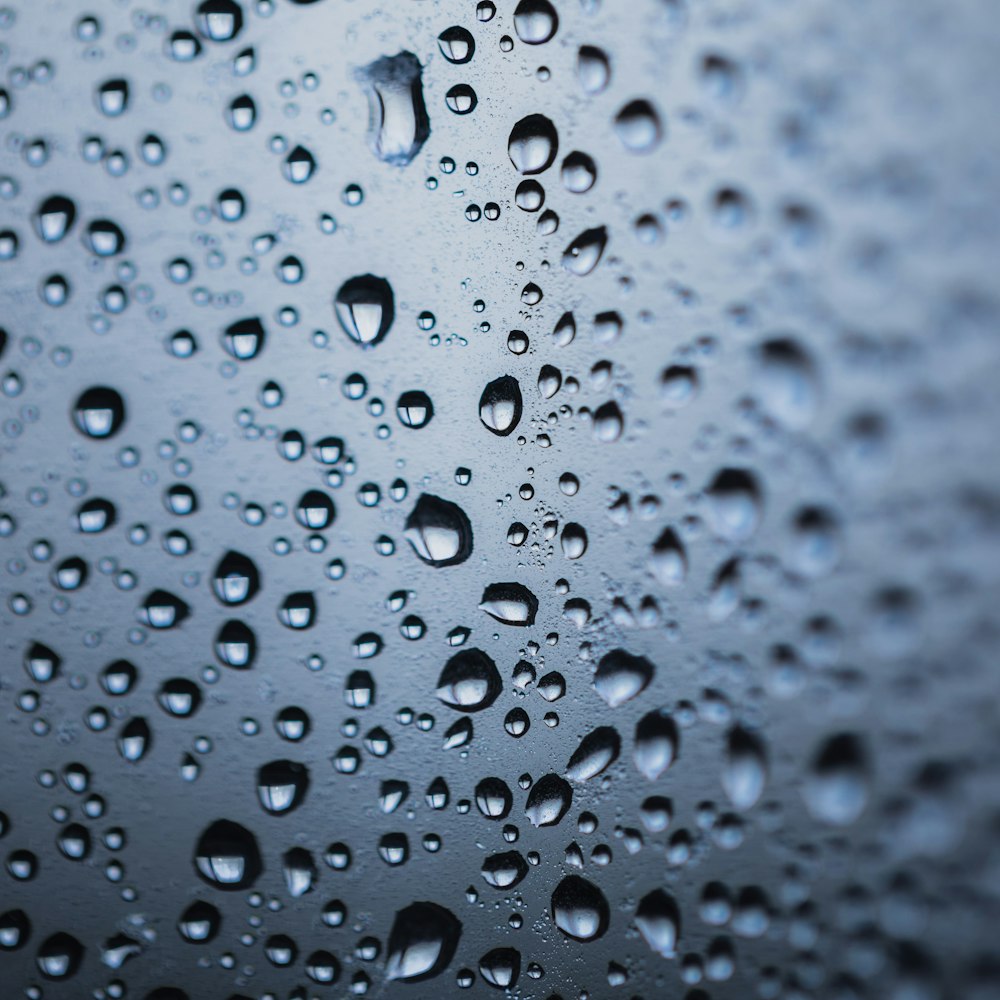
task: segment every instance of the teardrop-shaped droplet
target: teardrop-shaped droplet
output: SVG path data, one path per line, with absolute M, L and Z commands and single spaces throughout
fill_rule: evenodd
M 570 781 L 585 782 L 601 773 L 616 760 L 620 752 L 621 739 L 617 730 L 609 726 L 603 726 L 595 729 L 583 737 L 577 749 L 572 755 L 568 763 L 566 773 Z
M 608 235 L 606 227 L 600 226 L 584 231 L 567 246 L 562 256 L 562 264 L 565 269 L 576 276 L 585 276 L 591 273 L 599 264 L 608 241 Z
M 547 774 L 536 780 L 529 793 L 524 813 L 535 827 L 553 826 L 558 824 L 572 804 L 572 787 L 565 779 L 556 774 Z
M 675 956 L 677 943 L 680 932 L 680 914 L 675 899 L 662 889 L 655 889 L 643 897 L 638 904 L 635 920 L 640 933 L 652 950 L 663 957 L 671 958 Z

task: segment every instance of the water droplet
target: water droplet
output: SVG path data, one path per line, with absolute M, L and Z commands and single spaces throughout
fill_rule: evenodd
M 491 584 L 485 588 L 479 608 L 501 623 L 516 626 L 529 626 L 533 624 L 538 610 L 538 600 L 524 585 L 515 582 Z
M 591 941 L 601 937 L 607 929 L 610 916 L 607 899 L 596 885 L 576 875 L 570 875 L 563 878 L 552 893 L 551 902 L 553 920 L 558 928 L 567 936 L 578 941 Z
M 195 868 L 199 875 L 213 887 L 229 891 L 241 890 L 253 885 L 261 871 L 261 860 L 256 840 L 252 833 L 241 825 L 225 820 L 218 820 L 209 826 L 200 836 L 195 850 L 194 861 Z
M 438 567 L 456 565 L 465 561 L 471 555 L 473 539 L 471 524 L 463 510 L 457 505 L 430 494 L 422 494 L 407 519 L 405 526 L 405 536 L 419 558 L 427 564 Z
M 625 148 L 634 153 L 649 153 L 660 143 L 663 133 L 660 117 L 650 102 L 638 98 L 626 104 L 617 114 L 614 121 L 615 132 Z
M 419 152 L 431 132 L 422 89 L 422 68 L 416 56 L 410 52 L 404 51 L 392 57 L 381 57 L 357 72 L 357 78 L 367 92 L 369 103 L 369 145 L 377 157 L 384 162 L 399 166 L 407 166 Z
M 479 411 L 481 421 L 490 431 L 499 436 L 506 436 L 513 432 L 520 420 L 522 411 L 522 397 L 519 383 L 513 376 L 505 375 L 494 380 L 487 385 L 480 398 Z
M 603 726 L 595 729 L 583 737 L 577 749 L 571 757 L 567 766 L 566 774 L 572 781 L 585 782 L 600 774 L 619 757 L 621 740 L 617 730 L 609 726 Z
M 439 975 L 452 960 L 462 931 L 462 925 L 450 911 L 435 903 L 422 901 L 413 903 L 396 913 L 388 941 L 385 977 L 391 981 L 421 982 Z
M 814 818 L 835 826 L 847 826 L 856 821 L 864 810 L 869 798 L 870 766 L 866 749 L 861 739 L 853 734 L 843 733 L 828 738 L 821 744 L 812 763 L 803 791 L 807 807 Z
M 375 346 L 386 336 L 394 318 L 394 297 L 390 284 L 384 279 L 367 274 L 349 279 L 340 288 L 334 300 L 336 316 L 344 332 L 355 342 L 365 347 Z
M 448 660 L 438 679 L 436 693 L 438 698 L 449 707 L 465 712 L 475 712 L 486 708 L 494 702 L 502 689 L 502 682 L 494 661 L 482 650 L 472 648 L 459 651 Z
M 515 168 L 523 175 L 535 175 L 543 172 L 554 162 L 558 149 L 558 137 L 555 126 L 550 119 L 540 114 L 532 114 L 518 121 L 511 130 L 508 141 L 508 154 Z
M 594 689 L 610 708 L 616 708 L 640 694 L 652 681 L 655 671 L 653 664 L 644 657 L 631 654 L 622 649 L 615 649 L 603 656 L 600 661 L 594 676 Z

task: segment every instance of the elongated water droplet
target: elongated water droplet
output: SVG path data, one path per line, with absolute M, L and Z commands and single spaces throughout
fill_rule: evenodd
M 429 121 L 423 95 L 421 63 L 413 53 L 404 51 L 392 57 L 381 57 L 357 72 L 357 78 L 367 92 L 369 103 L 369 122 L 368 143 L 375 155 L 384 162 L 403 167 L 410 163 L 420 150 L 430 134 Z

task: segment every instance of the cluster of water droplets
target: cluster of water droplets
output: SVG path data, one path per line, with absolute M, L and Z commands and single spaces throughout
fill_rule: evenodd
M 930 912 L 959 885 L 985 921 L 998 905 L 991 853 L 980 847 L 960 878 L 954 860 L 968 830 L 991 830 L 1000 804 L 976 754 L 993 719 L 975 707 L 953 748 L 924 743 L 980 700 L 987 618 L 947 610 L 995 580 L 967 551 L 995 517 L 993 496 L 966 462 L 950 522 L 921 503 L 921 435 L 898 426 L 907 415 L 945 412 L 948 385 L 913 375 L 917 347 L 871 299 L 870 275 L 889 253 L 829 210 L 871 188 L 908 186 L 905 163 L 867 176 L 853 160 L 820 170 L 838 97 L 826 78 L 799 83 L 796 50 L 703 3 L 647 0 L 626 13 L 601 0 L 409 5 L 406 11 L 325 0 L 202 0 L 179 12 L 105 1 L 79 12 L 47 1 L 0 9 L 0 289 L 2 652 L 0 691 L 7 751 L 0 773 L 0 977 L 11 997 L 296 998 L 473 990 L 539 998 L 760 996 L 945 1000 L 958 982 L 976 1000 L 997 982 L 996 959 L 963 924 Z M 926 312 L 971 341 L 991 314 L 984 300 L 931 289 Z M 933 219 L 915 177 L 912 213 Z

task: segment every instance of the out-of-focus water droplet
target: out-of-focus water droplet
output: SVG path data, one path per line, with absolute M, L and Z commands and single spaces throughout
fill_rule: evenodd
M 792 430 L 802 430 L 810 424 L 817 410 L 819 393 L 818 380 L 813 362 L 797 342 L 789 338 L 777 338 L 763 342 L 755 353 L 757 393 L 763 410 L 778 423 Z
M 767 782 L 767 757 L 764 745 L 759 736 L 738 725 L 728 733 L 725 764 L 722 773 L 722 786 L 733 807 L 742 811 L 752 808 L 762 796 Z
M 661 141 L 664 129 L 659 115 L 651 103 L 643 99 L 636 99 L 623 106 L 616 116 L 614 122 L 614 129 L 623 146 L 629 151 L 635 153 L 648 153 L 655 149 Z
M 515 31 L 522 42 L 532 45 L 544 44 L 554 36 L 558 27 L 558 16 L 555 8 L 549 0 L 520 0 L 513 16 Z
M 610 61 L 606 53 L 600 48 L 590 45 L 585 45 L 579 49 L 577 57 L 577 77 L 581 88 L 586 95 L 594 96 L 604 91 L 610 83 L 611 75 Z
M 634 749 L 634 761 L 639 772 L 650 781 L 656 780 L 673 762 L 677 757 L 679 742 L 679 735 L 676 724 L 671 716 L 664 710 L 658 710 L 645 714 L 636 725 Z
M 680 930 L 680 913 L 675 899 L 662 889 L 656 889 L 642 897 L 637 907 L 635 921 L 642 936 L 650 948 L 656 953 L 666 958 L 675 957 Z
M 619 648 L 611 651 L 602 657 L 595 672 L 593 684 L 595 690 L 610 708 L 616 708 L 640 694 L 652 681 L 655 671 L 653 664 L 644 657 L 635 655 Z
M 817 819 L 834 826 L 846 826 L 855 822 L 865 809 L 870 795 L 871 767 L 865 745 L 859 736 L 843 732 L 829 738 L 821 744 L 813 760 L 803 788 L 804 799 L 811 815 Z
M 762 514 L 760 491 L 754 476 L 745 470 L 729 468 L 719 472 L 706 490 L 707 506 L 709 521 L 716 534 L 731 542 L 742 542 L 748 540 L 756 530 Z

